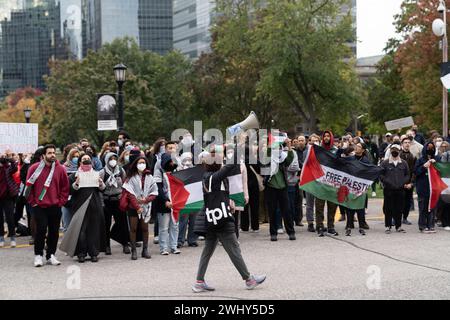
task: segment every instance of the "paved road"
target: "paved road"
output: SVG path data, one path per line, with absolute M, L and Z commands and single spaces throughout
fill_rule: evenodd
M 229 260 L 222 247 L 218 248 L 212 259 L 206 279 L 218 289 L 212 293 L 195 295 L 189 290 L 195 276 L 201 248 L 184 248 L 181 255 L 160 256 L 156 245 L 151 246 L 152 260 L 131 261 L 128 256 L 123 255 L 119 246 L 113 246 L 113 256 L 102 256 L 98 264 L 88 262 L 82 265 L 60 253 L 59 257 L 63 264 L 59 267 L 45 266 L 41 268 L 33 268 L 33 250 L 26 245 L 28 238 L 21 238 L 18 244 L 24 244 L 24 248 L 0 249 L 0 299 L 92 299 L 96 298 L 153 299 L 450 299 L 450 233 L 438 228 L 438 234 L 420 234 L 417 229 L 417 213 L 412 213 L 411 219 L 415 225 L 405 227 L 408 233 L 385 235 L 381 210 L 382 200 L 370 200 L 368 218 L 371 229 L 365 237 L 356 233 L 351 237 L 343 236 L 344 222 L 337 223 L 337 230 L 342 234 L 336 238 L 329 237 L 319 238 L 314 234 L 306 232 L 305 228 L 297 227 L 297 241 L 288 241 L 286 235 L 281 235 L 278 242 L 269 242 L 268 225 L 263 225 L 259 234 L 242 233 L 240 241 L 244 257 L 251 272 L 268 274 L 268 279 L 262 286 L 253 291 L 245 291 L 243 282 Z M 70 281 L 73 270 L 80 270 L 80 288 L 76 289 L 76 282 Z M 68 290 L 67 282 L 75 286 Z

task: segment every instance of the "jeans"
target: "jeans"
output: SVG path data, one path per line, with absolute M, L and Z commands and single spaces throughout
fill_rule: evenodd
M 235 233 L 227 233 L 220 232 L 216 233 L 207 233 L 205 240 L 205 246 L 201 255 L 197 277 L 197 280 L 204 281 L 204 277 L 210 260 L 217 246 L 219 239 L 231 260 L 234 265 L 240 274 L 243 280 L 247 280 L 250 278 L 250 274 L 244 261 L 242 257 L 240 248 Z
M 427 228 L 430 229 L 434 229 L 434 227 L 435 209 L 429 211 L 428 207 L 429 205 L 429 198 L 419 198 L 418 202 L 419 206 L 419 220 L 418 222 L 420 231 L 421 230 L 423 230 Z
M 15 203 L 14 198 L 5 198 L 0 200 L 0 238 L 4 238 L 4 217 L 5 215 L 7 226 L 8 224 L 8 233 L 9 237 L 14 238 L 15 236 L 15 231 L 14 210 L 14 205 Z
M 306 215 L 307 223 L 309 224 L 313 224 L 314 222 L 314 211 L 315 197 L 311 194 L 306 192 Z
M 44 247 L 45 245 L 46 235 L 47 233 L 47 247 L 46 258 L 50 259 L 51 255 L 55 254 L 56 252 L 59 236 L 59 229 L 61 218 L 61 209 L 58 207 L 43 208 L 39 207 L 33 207 L 33 215 L 36 221 L 36 225 L 35 248 L 34 246 L 35 255 L 43 256 Z
M 192 213 L 186 215 L 184 214 L 180 216 L 179 223 L 179 227 L 178 244 L 182 246 L 185 243 L 186 239 L 186 230 L 187 232 L 187 240 L 189 245 L 193 244 L 197 242 L 198 236 L 193 231 L 197 214 L 198 213 Z
M 170 213 L 158 213 L 159 233 L 159 237 L 160 251 L 162 252 L 164 251 L 175 250 L 177 249 L 178 239 L 179 228 L 178 227 L 179 223 L 174 223 Z
M 71 208 L 63 207 L 61 209 L 62 213 L 62 217 L 63 231 L 66 232 L 68 228 L 73 217 Z

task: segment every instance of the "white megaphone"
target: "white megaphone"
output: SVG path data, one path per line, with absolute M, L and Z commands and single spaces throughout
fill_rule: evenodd
M 242 122 L 232 126 L 227 129 L 227 131 L 232 135 L 230 136 L 234 136 L 243 131 L 250 129 L 258 129 L 260 125 L 256 115 L 255 112 L 252 111 L 248 117 L 243 121 Z

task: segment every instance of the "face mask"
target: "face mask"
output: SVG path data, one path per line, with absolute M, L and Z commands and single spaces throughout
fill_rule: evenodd
M 141 163 L 137 165 L 137 170 L 138 168 L 139 172 L 143 172 L 146 168 L 146 164 Z
M 165 152 L 165 146 L 161 146 L 159 154 L 164 154 Z
M 399 156 L 399 152 L 397 151 L 393 151 L 392 150 L 391 155 L 395 158 Z
M 81 171 L 86 172 L 91 171 L 92 169 L 92 165 L 90 164 L 82 164 L 80 167 Z
M 109 166 L 113 168 L 116 167 L 117 163 L 117 161 L 115 160 L 110 160 L 109 162 Z
M 121 147 L 122 146 L 124 141 L 121 139 L 119 139 L 118 142 L 119 147 Z
M 91 165 L 92 164 L 91 160 L 85 160 L 81 162 L 83 163 L 81 164 L 86 165 Z
M 314 146 L 315 145 L 319 146 L 320 145 L 319 142 L 314 142 Z
M 128 145 L 125 149 L 125 150 L 130 151 L 132 150 L 134 146 L 132 145 Z
M 440 147 L 442 144 L 442 142 L 436 142 L 436 147 L 439 148 L 440 148 Z
M 70 161 L 75 165 L 78 165 L 78 158 L 74 158 Z
M 25 159 L 24 160 L 25 165 L 26 164 L 30 164 L 30 160 L 27 158 Z

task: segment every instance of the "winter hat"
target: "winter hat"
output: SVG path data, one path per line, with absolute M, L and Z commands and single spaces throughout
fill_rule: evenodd
M 129 162 L 132 163 L 138 158 L 141 156 L 141 152 L 139 148 L 135 148 L 131 150 L 129 156 Z

